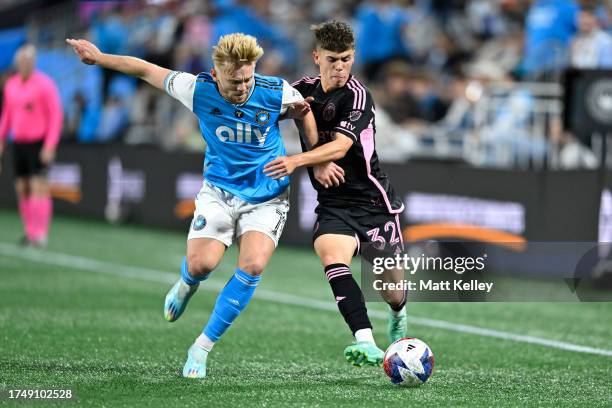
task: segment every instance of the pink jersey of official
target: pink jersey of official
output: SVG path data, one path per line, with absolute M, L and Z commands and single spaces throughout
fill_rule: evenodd
M 34 71 L 25 82 L 18 73 L 9 78 L 4 89 L 2 112 L 0 119 L 0 142 L 4 142 L 12 130 L 14 143 L 29 143 L 44 140 L 44 148 L 55 148 L 59 140 L 62 126 L 63 113 L 60 99 L 56 85 L 49 77 L 38 71 Z

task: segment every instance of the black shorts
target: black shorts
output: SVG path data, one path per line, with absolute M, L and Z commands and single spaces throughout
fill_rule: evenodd
M 43 141 L 37 141 L 39 142 L 25 143 L 13 143 L 13 158 L 15 177 L 26 177 L 40 175 L 42 176 L 46 175 L 47 166 L 44 165 L 40 160 L 40 155 L 43 145 Z
M 404 251 L 402 232 L 398 215 L 394 215 L 382 213 L 372 213 L 360 207 L 352 207 L 340 208 L 319 206 L 316 210 L 318 215 L 313 232 L 313 242 L 320 236 L 326 234 L 337 234 L 355 237 L 358 245 L 356 254 L 365 254 L 375 250 L 384 252 L 384 256 L 392 256 Z

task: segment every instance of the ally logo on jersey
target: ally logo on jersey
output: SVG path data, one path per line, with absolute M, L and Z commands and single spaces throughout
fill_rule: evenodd
M 254 127 L 249 123 L 244 123 L 236 122 L 234 128 L 223 125 L 216 128 L 215 133 L 218 139 L 223 142 L 231 142 L 253 144 L 263 145 L 270 130 L 270 127 L 266 127 L 263 132 L 261 128 Z

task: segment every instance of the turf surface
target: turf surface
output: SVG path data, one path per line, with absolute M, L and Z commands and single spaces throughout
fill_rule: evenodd
M 434 376 L 421 388 L 407 389 L 392 386 L 380 368 L 354 368 L 343 361 L 342 350 L 352 340 L 338 312 L 283 303 L 282 293 L 334 304 L 315 255 L 308 249 L 281 247 L 275 254 L 258 290 L 266 297 L 255 298 L 209 356 L 208 377 L 204 380 L 187 380 L 179 376 L 188 347 L 200 331 L 214 305 L 216 293 L 233 271 L 236 252 L 230 248 L 216 274 L 194 298 L 180 320 L 172 325 L 162 320 L 162 299 L 176 277 L 185 244 L 185 234 L 137 227 L 117 227 L 94 221 L 61 217 L 55 219 L 50 245 L 46 252 L 15 247 L 22 230 L 16 212 L 1 210 L 0 221 L 0 389 L 73 389 L 77 399 L 57 405 L 174 407 L 179 406 L 387 406 L 611 406 L 612 357 L 568 351 L 549 347 L 412 324 L 409 334 L 427 341 L 436 356 Z M 409 314 L 604 349 L 612 349 L 612 303 L 419 303 L 410 305 Z M 384 319 L 373 319 L 378 344 L 386 346 Z M 20 401 L 15 406 L 42 406 L 50 402 Z M 369 304 L 371 310 L 385 311 L 383 304 Z

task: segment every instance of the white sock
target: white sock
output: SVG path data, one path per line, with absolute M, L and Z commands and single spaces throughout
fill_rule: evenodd
M 390 307 L 389 306 L 390 313 L 391 311 L 392 316 L 396 317 L 401 316 L 405 314 L 406 309 L 405 305 L 398 311 L 396 311 Z
M 180 280 L 180 285 L 178 290 L 178 294 L 180 298 L 184 298 L 188 293 L 192 292 L 192 293 L 196 291 L 197 290 L 199 285 L 190 286 L 181 279 Z
M 211 340 L 203 333 L 195 340 L 194 344 L 200 348 L 208 352 L 210 352 L 215 343 L 215 342 Z
M 354 335 L 357 342 L 367 341 L 376 345 L 373 335 L 372 329 L 368 328 L 364 329 L 360 329 L 356 331 Z

